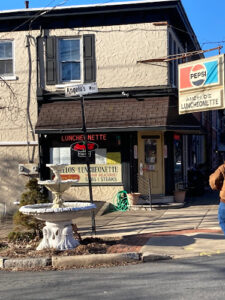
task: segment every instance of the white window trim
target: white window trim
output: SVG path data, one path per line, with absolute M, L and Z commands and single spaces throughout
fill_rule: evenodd
M 18 77 L 14 75 L 9 76 L 11 75 L 3 76 L 5 75 L 1 76 L 0 74 L 0 79 L 2 79 L 6 81 L 11 81 L 18 80 Z
M 3 75 L 1 76 L 0 74 L 0 77 L 4 80 L 17 80 L 17 77 L 15 75 L 15 43 L 13 39 L 3 39 L 5 40 L 0 40 L 0 44 L 2 42 L 12 42 L 12 60 L 13 60 L 12 64 L 13 70 L 12 75 Z
M 57 67 L 58 73 L 58 79 L 59 77 L 58 83 L 56 86 L 56 88 L 64 88 L 66 84 L 73 83 L 83 83 L 83 40 L 81 37 L 65 36 L 59 37 L 61 36 L 57 37 L 57 59 L 58 69 Z M 61 72 L 59 56 L 59 40 L 63 40 L 61 39 L 74 39 L 74 40 L 76 39 L 80 41 L 80 76 L 80 80 L 62 81 L 61 78 Z

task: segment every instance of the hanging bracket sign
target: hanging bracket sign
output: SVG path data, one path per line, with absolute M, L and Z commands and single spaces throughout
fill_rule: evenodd
M 179 114 L 198 112 L 210 110 L 225 109 L 224 90 L 224 54 L 208 58 L 185 63 L 179 65 Z
M 92 83 L 83 84 L 75 85 L 69 85 L 65 86 L 65 97 L 81 96 L 89 94 L 98 93 L 97 83 L 96 82 L 92 82 Z

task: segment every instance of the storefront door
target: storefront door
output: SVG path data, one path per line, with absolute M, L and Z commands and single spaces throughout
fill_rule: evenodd
M 149 181 L 151 185 L 151 194 L 164 194 L 165 189 L 164 184 L 163 160 L 162 139 L 162 133 L 149 132 L 143 131 L 145 132 L 139 132 L 138 137 L 138 163 L 139 167 L 138 184 L 138 191 L 142 194 L 148 194 L 149 190 Z

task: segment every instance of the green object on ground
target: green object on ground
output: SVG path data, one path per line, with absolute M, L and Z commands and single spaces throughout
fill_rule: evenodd
M 120 211 L 124 211 L 128 210 L 129 206 L 128 196 L 126 191 L 122 191 L 118 192 L 114 198 L 114 201 L 113 201 L 115 209 Z

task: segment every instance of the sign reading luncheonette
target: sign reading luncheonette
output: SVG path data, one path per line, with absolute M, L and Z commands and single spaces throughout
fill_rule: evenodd
M 122 168 L 121 164 L 91 164 L 90 166 L 91 178 L 92 182 L 98 184 L 113 183 L 113 184 L 122 182 Z M 63 171 L 60 175 L 62 179 L 66 180 L 67 179 L 77 179 L 78 183 L 87 184 L 88 182 L 87 167 L 84 165 L 67 165 L 63 170 Z
M 69 85 L 65 86 L 65 95 L 66 97 L 79 96 L 95 93 L 99 92 L 98 91 L 97 84 L 96 82 L 94 82 L 90 83 L 77 85 Z
M 214 110 L 221 109 L 225 108 L 224 89 L 225 80 L 224 77 L 224 55 L 219 55 L 213 57 L 194 61 L 182 64 L 179 65 L 179 114 L 198 112 L 210 110 Z

